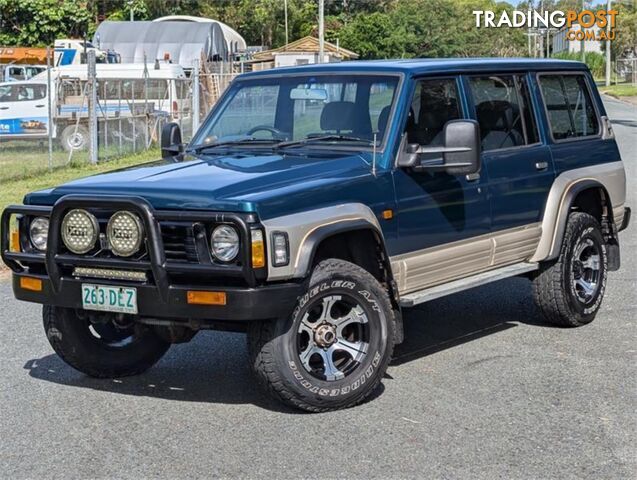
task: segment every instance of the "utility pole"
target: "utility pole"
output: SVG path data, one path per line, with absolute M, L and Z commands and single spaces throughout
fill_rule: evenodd
M 585 46 L 585 30 L 582 24 L 580 22 L 580 30 L 582 33 L 582 39 L 580 43 L 581 53 L 581 62 L 585 62 L 586 55 Z M 582 0 L 582 5 L 581 10 L 584 11 L 585 9 L 585 0 Z
M 98 146 L 97 91 L 96 66 L 96 59 L 95 50 L 93 49 L 88 52 L 87 61 L 87 67 L 88 71 L 87 80 L 89 90 L 88 94 L 89 122 L 89 162 L 94 165 L 98 163 Z
M 133 3 L 133 2 L 134 1 L 130 0 L 128 1 L 128 5 L 130 10 L 130 21 L 133 22 L 134 20 Z
M 284 0 L 284 9 L 285 29 L 285 41 L 286 47 L 289 42 L 288 29 L 288 1 Z
M 324 0 L 319 0 L 319 56 L 318 63 L 323 63 L 324 59 Z
M 607 31 L 606 50 L 605 55 L 606 59 L 605 74 L 605 85 L 610 87 L 611 79 L 611 42 L 610 38 L 611 30 L 610 21 L 607 21 Z M 611 11 L 611 0 L 607 0 L 607 11 Z

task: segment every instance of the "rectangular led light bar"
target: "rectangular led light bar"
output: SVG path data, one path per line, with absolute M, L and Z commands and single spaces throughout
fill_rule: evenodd
M 73 276 L 78 277 L 86 277 L 119 280 L 138 281 L 140 282 L 147 281 L 147 276 L 145 272 L 137 271 L 118 270 L 99 268 L 79 267 L 75 267 L 73 271 Z

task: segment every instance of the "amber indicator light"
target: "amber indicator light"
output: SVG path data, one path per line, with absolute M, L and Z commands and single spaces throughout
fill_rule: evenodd
M 20 287 L 25 290 L 28 290 L 37 292 L 41 292 L 43 287 L 42 284 L 42 280 L 36 278 L 28 277 L 20 277 Z
M 16 230 L 11 231 L 10 239 L 10 243 L 9 250 L 12 252 L 20 252 L 20 245 L 19 232 L 16 228 Z
M 389 209 L 382 211 L 382 215 L 383 219 L 388 220 L 392 219 L 394 214 L 393 211 L 394 210 Z
M 226 292 L 199 291 L 187 291 L 187 304 L 212 305 L 226 305 Z

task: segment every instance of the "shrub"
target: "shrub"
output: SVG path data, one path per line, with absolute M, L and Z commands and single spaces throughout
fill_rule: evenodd
M 592 52 L 586 52 L 585 58 L 585 62 L 590 70 L 594 78 L 600 78 L 605 76 L 605 59 L 603 54 Z M 557 54 L 552 55 L 552 58 L 567 60 L 581 61 L 581 53 L 577 52 L 562 52 Z

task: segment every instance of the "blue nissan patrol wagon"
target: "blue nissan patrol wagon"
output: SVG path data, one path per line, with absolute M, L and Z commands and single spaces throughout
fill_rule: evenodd
M 402 311 L 406 308 L 501 278 L 524 275 L 531 280 L 539 310 L 549 323 L 572 328 L 592 322 L 601 306 L 609 272 L 620 268 L 619 232 L 628 225 L 631 210 L 625 206 L 625 173 L 609 119 L 588 69 L 578 62 L 513 59 L 432 59 L 341 63 L 280 69 L 241 75 L 229 87 L 188 145 L 182 144 L 178 125 L 169 123 L 162 132 L 162 160 L 75 181 L 25 196 L 24 205 L 7 207 L 2 216 L 2 258 L 13 272 L 13 288 L 17 299 L 43 304 L 43 323 L 50 344 L 65 362 L 90 376 L 106 378 L 138 374 L 155 364 L 173 343 L 189 341 L 201 328 L 247 331 L 251 365 L 259 381 L 279 400 L 306 411 L 325 411 L 358 404 L 380 383 L 395 346 L 403 340 Z

